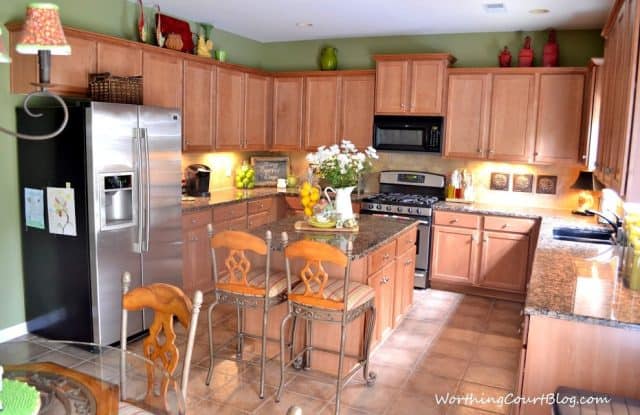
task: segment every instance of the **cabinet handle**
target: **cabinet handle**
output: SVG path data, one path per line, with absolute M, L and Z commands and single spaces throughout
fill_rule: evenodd
M 488 237 L 487 235 L 483 235 L 483 241 L 484 243 L 488 243 L 489 242 Z
M 383 256 L 383 260 L 385 260 L 385 261 L 389 259 L 390 255 L 387 253 L 386 252 Z
M 381 280 L 381 284 L 385 284 L 389 283 L 390 280 L 389 277 L 385 276 L 383 276 Z
M 454 224 L 458 222 L 458 219 L 453 219 L 449 221 L 450 224 Z
M 586 160 L 587 158 L 587 156 L 586 155 L 582 155 L 581 158 L 582 160 Z
M 482 152 L 483 152 L 481 148 L 478 148 L 477 151 L 478 154 L 482 154 Z
M 405 266 L 411 265 L 413 262 L 413 260 L 409 259 L 405 261 Z
M 410 245 L 415 243 L 414 240 L 410 239 L 411 240 L 407 240 L 407 244 L 411 244 Z
M 494 154 L 495 152 L 495 150 L 494 149 L 490 149 L 489 152 L 489 154 Z
M 504 224 L 503 224 L 501 228 L 504 229 L 508 228 L 509 225 L 506 223 Z
M 190 240 L 192 242 L 197 242 L 198 240 L 198 238 L 194 236 L 192 236 Z
M 477 242 L 477 237 L 475 233 L 471 235 L 471 239 L 473 242 Z
M 536 157 L 540 154 L 538 152 L 534 152 L 534 157 Z
M 192 218 L 191 221 L 192 224 L 195 224 L 197 222 L 196 219 Z

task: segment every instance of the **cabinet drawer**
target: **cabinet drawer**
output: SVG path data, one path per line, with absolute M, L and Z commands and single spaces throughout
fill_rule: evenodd
M 397 250 L 396 255 L 399 255 L 414 247 L 416 242 L 417 234 L 417 228 L 414 228 L 401 235 L 397 240 Z
M 248 216 L 247 225 L 247 229 L 253 229 L 268 223 L 270 222 L 270 214 L 269 210 L 264 212 L 257 213 Z
M 243 218 L 238 218 L 227 221 L 216 223 L 214 226 L 214 232 L 220 232 L 229 230 L 238 231 L 243 231 L 247 229 L 247 224 L 246 217 L 241 217 Z
M 468 228 L 472 228 L 476 229 L 480 227 L 481 216 L 472 214 L 465 214 L 452 212 L 440 211 L 435 212 L 435 224 L 438 225 L 452 226 Z
M 263 212 L 271 210 L 273 203 L 273 198 L 270 197 L 247 202 L 247 209 L 249 215 L 260 212 Z
M 184 230 L 205 226 L 210 223 L 212 219 L 210 209 L 206 209 L 198 212 L 186 213 L 182 215 L 182 226 Z
M 496 216 L 485 216 L 484 229 L 486 230 L 510 232 L 521 233 L 529 233 L 535 224 L 535 220 L 531 219 L 516 218 Z
M 383 267 L 390 263 L 395 259 L 396 247 L 396 242 L 395 240 L 379 248 L 371 254 L 368 258 L 368 274 L 370 275 L 378 271 Z
M 223 222 L 242 217 L 246 217 L 247 210 L 247 206 L 246 202 L 242 202 L 238 203 L 227 204 L 222 206 L 217 206 L 213 208 L 213 222 L 216 223 Z

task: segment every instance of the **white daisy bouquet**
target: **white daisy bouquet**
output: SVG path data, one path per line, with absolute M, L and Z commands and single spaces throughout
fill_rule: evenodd
M 349 140 L 343 140 L 340 145 L 335 144 L 329 147 L 321 146 L 318 148 L 317 152 L 308 154 L 306 159 L 321 179 L 323 179 L 331 186 L 335 188 L 340 188 L 356 186 L 359 178 L 363 173 L 371 169 L 373 160 L 379 159 L 376 150 L 370 147 L 361 152 Z

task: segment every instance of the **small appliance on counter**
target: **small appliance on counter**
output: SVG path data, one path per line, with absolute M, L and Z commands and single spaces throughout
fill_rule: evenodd
M 188 166 L 185 173 L 186 177 L 186 193 L 188 196 L 201 197 L 210 197 L 209 186 L 211 169 L 207 166 L 203 164 L 193 164 Z

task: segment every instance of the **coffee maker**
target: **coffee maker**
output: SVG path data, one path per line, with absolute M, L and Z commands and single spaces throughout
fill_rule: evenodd
M 186 180 L 185 187 L 187 196 L 202 197 L 206 197 L 210 196 L 209 188 L 210 176 L 211 171 L 209 167 L 203 164 L 193 164 L 188 166 L 185 172 Z

